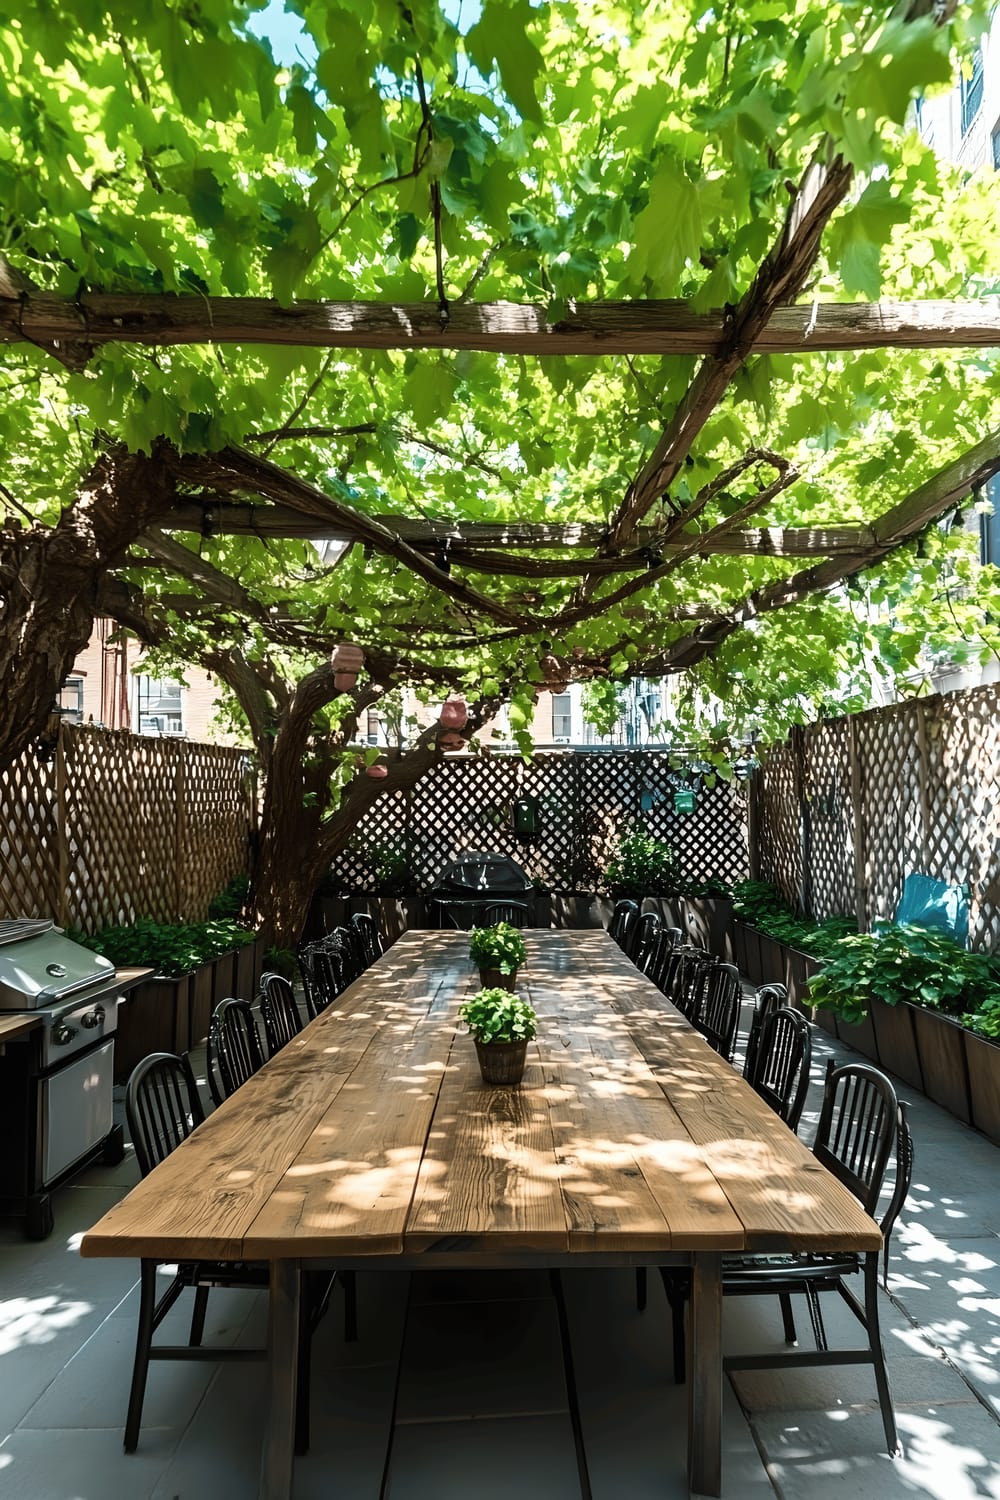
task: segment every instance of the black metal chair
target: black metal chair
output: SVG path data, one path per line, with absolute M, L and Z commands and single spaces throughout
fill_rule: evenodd
M 755 1055 L 754 1073 L 747 1078 L 754 1089 L 793 1131 L 797 1130 L 808 1088 L 811 1060 L 811 1028 L 805 1017 L 791 1008 L 784 1006 L 767 1014 L 760 1029 Z
M 343 988 L 354 982 L 364 972 L 368 965 L 362 941 L 357 929 L 347 926 L 339 926 L 326 936 L 320 943 L 321 951 L 332 956 L 340 964 Z
M 366 966 L 375 962 L 384 953 L 384 945 L 380 931 L 373 917 L 367 913 L 356 913 L 351 917 L 349 925 L 357 935 L 365 955 Z
M 299 953 L 299 965 L 302 978 L 308 1016 L 312 1021 L 341 993 L 347 982 L 344 971 L 343 946 L 340 939 L 327 938 L 304 946 Z
M 723 1262 L 723 1295 L 778 1295 L 787 1343 L 797 1341 L 790 1296 L 801 1293 L 806 1299 L 816 1347 L 812 1349 L 725 1356 L 726 1371 L 765 1368 L 798 1368 L 821 1365 L 872 1364 L 888 1450 L 894 1456 L 899 1446 L 880 1333 L 878 1305 L 879 1249 L 860 1252 L 847 1252 L 725 1256 Z M 895 1160 L 895 1182 L 879 1223 L 883 1238 L 883 1278 L 887 1280 L 891 1235 L 906 1198 L 912 1177 L 913 1145 L 905 1112 L 888 1077 L 867 1064 L 851 1064 L 836 1069 L 832 1060 L 828 1065 L 821 1113 L 813 1150 L 817 1160 L 851 1190 L 867 1214 L 875 1216 L 889 1162 Z M 867 1349 L 829 1350 L 819 1299 L 821 1292 L 836 1291 L 866 1332 Z M 663 1267 L 661 1271 L 672 1313 L 676 1380 L 684 1379 L 684 1302 L 689 1290 L 686 1275 Z M 863 1301 L 859 1300 L 846 1281 L 857 1274 L 863 1278 Z
M 630 944 L 632 960 L 643 973 L 647 962 L 651 956 L 656 939 L 662 927 L 661 919 L 657 913 L 649 912 L 640 915 L 633 927 L 633 937 Z
M 739 973 L 734 965 L 715 962 L 707 969 L 698 1008 L 692 1019 L 694 1025 L 716 1051 L 731 1063 L 734 1055 L 742 997 Z
M 743 1074 L 748 1080 L 752 1080 L 755 1069 L 761 1029 L 767 1016 L 786 1004 L 787 1000 L 787 989 L 785 985 L 777 982 L 769 982 L 759 986 L 755 991 L 753 1012 L 747 1038 L 743 1070 Z
M 517 928 L 522 929 L 528 926 L 530 921 L 530 909 L 525 903 L 503 900 L 491 902 L 483 908 L 481 913 L 477 918 L 476 925 L 486 927 L 493 926 L 500 922 L 505 922 Z
M 635 901 L 628 899 L 622 899 L 615 904 L 608 930 L 610 935 L 624 951 L 633 925 L 639 918 L 639 907 Z
M 262 974 L 260 1007 L 264 1028 L 266 1048 L 269 1060 L 296 1035 L 302 1030 L 302 1020 L 291 983 L 283 976 L 272 972 Z
M 701 1011 L 705 987 L 711 970 L 715 967 L 717 960 L 705 950 L 688 945 L 680 945 L 673 951 L 671 969 L 664 993 L 691 1023 L 695 1023 Z
M 178 1264 L 170 1282 L 157 1299 L 157 1260 L 140 1260 L 140 1300 L 136 1350 L 124 1434 L 124 1451 L 131 1454 L 137 1449 L 149 1366 L 151 1360 L 242 1361 L 267 1358 L 267 1349 L 202 1346 L 209 1291 L 213 1286 L 268 1291 L 270 1267 L 262 1263 L 195 1261 Z M 144 1178 L 203 1122 L 204 1115 L 188 1058 L 162 1053 L 149 1056 L 133 1071 L 126 1088 L 125 1103 L 126 1117 L 140 1172 Z M 307 1273 L 300 1336 L 296 1422 L 296 1452 L 303 1453 L 308 1449 L 310 1350 L 313 1330 L 326 1309 L 334 1277 L 327 1273 Z M 153 1345 L 154 1333 L 185 1289 L 196 1292 L 187 1345 Z M 354 1332 L 353 1288 L 349 1288 L 348 1332 Z
M 229 1097 L 249 1078 L 263 1066 L 264 1059 L 253 1011 L 248 1001 L 228 997 L 219 1003 L 212 1016 L 209 1033 L 208 1048 L 225 1097 Z
M 659 927 L 639 966 L 642 972 L 655 984 L 662 989 L 664 976 L 670 953 L 675 946 L 678 929 Z

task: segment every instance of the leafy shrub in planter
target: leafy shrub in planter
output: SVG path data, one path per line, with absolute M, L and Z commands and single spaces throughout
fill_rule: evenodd
M 645 895 L 672 894 L 676 889 L 677 868 L 674 853 L 667 843 L 648 834 L 641 827 L 637 827 L 621 835 L 605 871 L 604 883 L 612 893 L 626 895 Z
M 846 916 L 835 916 L 818 923 L 797 916 L 791 912 L 775 888 L 765 883 L 748 881 L 738 883 L 734 888 L 735 914 L 777 941 L 826 962 L 837 954 L 840 942 L 846 937 L 857 935 L 855 918 Z
M 470 957 L 479 968 L 498 970 L 504 974 L 512 974 L 525 962 L 526 950 L 520 932 L 512 924 L 501 922 L 486 928 L 473 927 L 470 934 Z
M 132 925 L 106 928 L 94 935 L 73 934 L 76 940 L 93 951 L 102 954 L 118 966 L 153 966 L 157 973 L 170 977 L 177 977 L 255 940 L 255 934 L 229 919 L 193 924 L 160 924 L 148 919 L 139 918 Z
M 966 950 L 940 930 L 906 924 L 888 926 L 873 934 L 856 934 L 843 938 L 809 986 L 810 1000 L 818 1006 L 833 1008 L 848 1024 L 862 1021 L 874 998 L 892 1006 L 904 1001 L 952 1015 L 975 1014 L 983 1008 L 989 1025 L 995 1014 L 1000 1034 L 1000 964 L 992 956 Z
M 249 876 L 244 873 L 233 878 L 210 903 L 207 914 L 210 921 L 221 920 L 238 920 L 243 916 L 249 894 Z
M 994 992 L 984 1000 L 979 1010 L 963 1014 L 961 1018 L 964 1025 L 977 1034 L 993 1040 L 1000 1041 L 1000 972 L 994 980 Z
M 537 1034 L 537 1015 L 530 1003 L 502 988 L 485 988 L 461 1005 L 458 1015 L 466 1024 L 475 1041 L 484 1044 L 529 1041 Z

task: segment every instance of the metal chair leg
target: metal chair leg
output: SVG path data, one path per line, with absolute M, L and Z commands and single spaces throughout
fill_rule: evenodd
M 797 1337 L 790 1295 L 783 1291 L 779 1296 L 779 1300 L 782 1316 L 785 1341 L 791 1344 L 797 1343 Z
M 641 1266 L 636 1268 L 636 1305 L 639 1312 L 645 1311 L 647 1304 L 648 1286 L 647 1267 Z
M 675 1384 L 684 1384 L 686 1377 L 685 1306 L 688 1296 L 688 1285 L 686 1279 L 682 1279 L 667 1269 L 661 1267 L 661 1277 L 671 1314 L 672 1324 L 672 1342 Z
M 189 1345 L 193 1347 L 200 1346 L 203 1338 L 207 1311 L 209 1292 L 210 1288 L 206 1286 L 198 1286 L 195 1291 L 195 1295 L 189 1340 Z

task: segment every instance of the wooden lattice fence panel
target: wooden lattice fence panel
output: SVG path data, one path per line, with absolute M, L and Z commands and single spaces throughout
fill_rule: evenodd
M 991 951 L 1000 945 L 1000 689 L 990 685 L 968 691 L 916 700 L 811 727 L 804 735 L 800 777 L 793 743 L 772 748 L 758 777 L 760 864 L 762 877 L 773 881 L 794 904 L 799 871 L 798 850 L 803 843 L 810 852 L 811 915 L 819 917 L 856 908 L 862 926 L 895 914 L 906 874 L 914 870 L 970 889 L 970 944 Z
M 0 916 L 51 916 L 60 909 L 59 880 L 60 865 L 57 808 L 57 761 L 53 750 L 50 758 L 42 760 L 34 752 L 22 757 L 0 779 Z
M 773 883 L 791 907 L 797 906 L 802 883 L 802 855 L 795 751 L 790 743 L 770 748 L 758 774 L 762 784 L 758 835 L 760 840 L 758 855 L 761 879 Z
M 855 874 L 850 854 L 854 829 L 851 795 L 851 767 L 847 720 L 842 719 L 833 723 L 810 726 L 803 735 L 803 786 L 806 815 L 809 821 L 807 846 L 809 853 L 808 888 L 812 915 L 819 921 L 834 915 L 855 914 Z
M 516 757 L 488 756 L 448 759 L 431 768 L 410 793 L 384 796 L 369 811 L 348 846 L 335 860 L 330 874 L 338 890 L 364 892 L 374 889 L 372 850 L 387 844 L 406 852 L 415 883 L 424 890 L 434 885 L 443 867 L 465 849 L 483 849 L 508 854 L 534 879 L 553 890 L 594 890 L 598 885 L 620 834 L 637 821 L 677 850 L 685 879 L 693 881 L 746 878 L 745 790 L 736 784 L 699 790 L 694 814 L 677 814 L 672 793 L 684 774 L 672 771 L 667 753 L 540 753 L 525 763 Z M 534 799 L 537 817 L 534 836 L 524 839 L 515 832 L 514 805 L 520 797 Z
M 251 814 L 246 756 L 237 750 L 63 724 L 52 761 L 41 765 L 33 752 L 20 759 L 3 780 L 0 801 L 0 916 L 43 915 L 88 932 L 146 915 L 158 921 L 202 920 L 211 900 L 232 877 L 247 870 Z

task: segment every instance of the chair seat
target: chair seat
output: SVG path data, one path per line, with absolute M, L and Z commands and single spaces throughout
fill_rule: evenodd
M 859 1273 L 862 1267 L 862 1255 L 850 1252 L 825 1254 L 819 1253 L 730 1256 L 723 1256 L 723 1289 L 738 1289 L 739 1284 L 761 1284 L 772 1280 L 788 1283 L 796 1279 L 803 1281 L 834 1280 L 842 1276 Z

